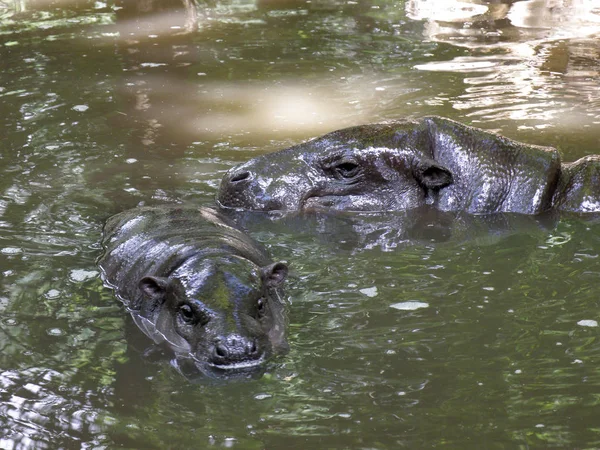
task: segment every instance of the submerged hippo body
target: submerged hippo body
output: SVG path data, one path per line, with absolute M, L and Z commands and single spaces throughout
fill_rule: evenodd
M 268 356 L 287 350 L 285 308 L 280 287 L 287 274 L 287 266 L 282 262 L 273 263 L 262 249 L 228 220 L 215 211 L 207 208 L 191 209 L 170 206 L 137 208 L 112 216 L 105 225 L 103 241 L 105 252 L 99 263 L 104 280 L 129 309 L 137 325 L 157 343 L 167 343 L 177 356 L 191 361 L 201 373 L 217 376 L 253 371 L 261 367 Z
M 221 206 L 252 210 L 278 210 L 289 211 L 316 208 L 363 211 L 396 211 L 431 205 L 444 211 L 463 211 L 474 214 L 505 212 L 537 214 L 554 208 L 574 212 L 600 211 L 600 156 L 587 157 L 570 164 L 562 164 L 557 149 L 524 144 L 441 117 L 426 117 L 415 121 L 409 120 L 347 128 L 290 148 L 255 158 L 230 170 L 222 180 L 217 200 Z

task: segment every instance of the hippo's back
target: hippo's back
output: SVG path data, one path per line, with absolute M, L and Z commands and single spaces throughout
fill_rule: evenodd
M 527 214 L 537 214 L 552 208 L 552 197 L 560 176 L 561 168 L 560 155 L 555 148 L 524 144 L 478 128 L 470 127 L 452 120 L 434 116 L 423 119 L 430 125 L 434 159 L 450 170 L 453 176 L 453 183 L 441 191 L 438 207 L 443 210 L 463 210 L 475 214 L 484 214 L 500 212 L 511 212 Z
M 139 279 L 149 275 L 167 277 L 182 264 L 190 258 L 198 258 L 215 256 L 240 257 L 251 261 L 259 266 L 267 265 L 271 261 L 263 249 L 252 239 L 236 227 L 234 223 L 216 211 L 208 208 L 187 208 L 179 206 L 158 206 L 137 208 L 120 213 L 110 218 L 105 225 L 103 235 L 104 254 L 99 262 L 104 281 L 115 289 L 117 295 L 129 306 L 136 308 L 135 300 L 138 296 L 137 284 Z

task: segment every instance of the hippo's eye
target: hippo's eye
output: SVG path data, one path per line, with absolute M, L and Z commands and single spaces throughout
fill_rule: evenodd
M 189 305 L 185 304 L 182 304 L 179 309 L 179 313 L 181 317 L 185 322 L 189 323 L 193 321 L 194 319 L 194 313 L 192 309 Z
M 266 310 L 266 300 L 263 298 L 259 298 L 257 302 L 257 310 L 260 316 L 264 315 L 264 314 Z
M 343 178 L 351 178 L 357 175 L 360 169 L 359 165 L 353 162 L 346 161 L 339 164 L 334 167 L 335 173 Z

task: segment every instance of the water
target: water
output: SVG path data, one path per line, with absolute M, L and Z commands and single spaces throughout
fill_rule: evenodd
M 288 260 L 294 271 L 288 284 L 291 353 L 273 362 L 264 378 L 239 384 L 185 379 L 162 358 L 143 356 L 148 344 L 111 292 L 101 285 L 96 267 L 102 222 L 112 214 L 139 204 L 181 203 L 211 205 L 223 171 L 253 156 L 291 145 L 340 127 L 400 117 L 439 114 L 531 143 L 558 146 L 566 162 L 599 151 L 600 135 L 600 3 L 592 0 L 511 2 L 278 0 L 214 2 L 194 10 L 188 1 L 60 2 L 0 1 L 0 448 L 366 448 L 599 448 L 597 417 L 600 410 L 598 283 L 600 279 L 600 225 L 596 218 L 508 216 L 477 218 L 438 214 L 374 216 L 243 217 L 244 225 L 280 259 Z

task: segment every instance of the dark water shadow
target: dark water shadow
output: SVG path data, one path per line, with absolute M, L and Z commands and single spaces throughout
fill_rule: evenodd
M 375 249 L 386 252 L 401 250 L 406 247 L 448 243 L 459 244 L 491 245 L 514 234 L 525 233 L 539 234 L 543 235 L 555 228 L 560 219 L 559 213 L 551 212 L 535 216 L 503 213 L 484 215 L 474 215 L 458 212 L 446 212 L 427 206 L 407 211 L 374 213 L 336 212 L 315 211 L 282 214 L 277 212 L 267 213 L 225 209 L 224 212 L 250 233 L 276 246 L 277 234 L 293 235 L 300 239 L 312 237 L 323 246 L 324 251 L 343 252 L 353 254 Z

